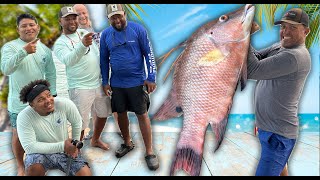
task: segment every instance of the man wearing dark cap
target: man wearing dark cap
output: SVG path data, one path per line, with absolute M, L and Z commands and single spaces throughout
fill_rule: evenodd
M 23 86 L 34 80 L 41 78 L 45 78 L 52 84 L 51 89 L 52 94 L 56 95 L 56 71 L 52 56 L 52 51 L 42 43 L 40 39 L 37 37 L 40 31 L 40 26 L 36 18 L 30 14 L 22 14 L 17 17 L 16 25 L 17 25 L 16 29 L 20 37 L 7 43 L 1 48 L 1 72 L 5 75 L 9 77 L 8 111 L 8 112 L 12 130 L 12 150 L 17 162 L 17 175 L 20 176 L 24 175 L 24 167 L 23 160 L 24 152 L 17 135 L 16 126 L 16 121 L 18 113 L 24 109 L 26 105 L 19 101 L 19 93 Z
M 268 48 L 258 51 L 254 50 L 251 46 L 248 57 L 248 78 L 258 80 L 256 85 L 254 98 L 256 121 L 256 125 L 261 146 L 261 153 L 260 160 L 257 167 L 256 176 L 279 176 L 282 171 L 282 175 L 288 175 L 287 171 L 286 164 L 294 147 L 299 131 L 298 109 L 300 100 L 304 85 L 311 68 L 311 58 L 305 43 L 305 39 L 310 31 L 309 26 L 309 19 L 307 14 L 302 9 L 294 8 L 284 14 L 281 20 L 275 22 L 275 25 L 280 25 L 280 43 L 277 43 Z
M 25 151 L 26 155 L 24 163 L 25 163 L 26 175 L 31 176 L 44 176 L 49 169 L 58 169 L 73 176 L 82 176 L 91 175 L 91 171 L 86 160 L 79 154 L 79 150 L 72 142 L 72 140 L 79 140 L 80 138 L 82 122 L 81 117 L 74 103 L 66 98 L 58 97 L 54 98 L 51 93 L 49 87 L 50 85 L 48 81 L 44 80 L 36 80 L 23 87 L 20 93 L 20 100 L 24 103 L 30 104 L 18 114 L 17 121 L 17 129 L 19 138 L 22 146 Z M 72 129 L 72 139 L 69 138 L 68 131 L 68 121 L 71 125 Z M 69 158 L 74 158 L 70 165 Z
M 91 35 L 95 34 L 84 29 L 78 29 L 77 13 L 73 7 L 62 7 L 59 13 L 59 22 L 63 31 L 61 35 L 54 44 L 53 50 L 58 59 L 66 66 L 66 73 L 70 98 L 76 105 L 82 117 L 83 121 L 81 135 L 81 141 L 83 138 L 85 129 L 88 128 L 91 114 L 93 118 L 97 118 L 94 123 L 93 135 L 91 141 L 91 145 L 105 150 L 109 150 L 109 145 L 103 142 L 100 137 L 105 125 L 107 118 L 112 114 L 111 109 L 111 102 L 110 97 L 107 97 L 103 92 L 100 69 L 99 48 Z
M 125 155 L 136 147 L 131 140 L 129 128 L 128 111 L 134 112 L 137 117 L 146 150 L 146 154 L 145 159 L 150 170 L 155 170 L 159 168 L 159 164 L 158 159 L 153 150 L 152 143 L 152 135 L 150 119 L 148 115 L 149 99 L 149 94 L 153 92 L 156 88 L 156 66 L 152 46 L 148 36 L 147 30 L 140 24 L 127 20 L 126 14 L 121 4 L 108 4 L 107 9 L 107 16 L 110 22 L 111 26 L 105 29 L 102 33 L 100 41 L 100 64 L 105 95 L 112 96 L 112 111 L 118 113 L 118 121 L 121 132 L 123 136 L 124 142 L 115 154 L 119 158 Z M 109 81 L 109 70 L 111 69 L 110 84 Z

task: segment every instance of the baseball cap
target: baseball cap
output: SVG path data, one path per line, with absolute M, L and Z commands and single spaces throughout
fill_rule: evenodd
M 124 14 L 124 10 L 121 4 L 108 4 L 107 9 L 107 17 L 109 18 L 114 15 L 117 14 L 125 15 Z
M 282 23 L 280 22 L 286 22 L 292 24 L 302 24 L 308 27 L 309 27 L 309 18 L 307 14 L 302 9 L 298 8 L 293 8 L 291 9 L 285 13 L 280 21 L 277 21 L 273 24 L 277 25 Z
M 78 15 L 73 7 L 62 7 L 59 13 L 59 18 L 63 18 L 69 15 L 77 15 L 78 17 Z

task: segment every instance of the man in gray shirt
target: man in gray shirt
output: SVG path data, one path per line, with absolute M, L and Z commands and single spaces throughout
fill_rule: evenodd
M 275 25 L 280 24 L 280 42 L 260 51 L 256 51 L 251 47 L 248 55 L 248 78 L 258 80 L 256 85 L 254 97 L 256 121 L 256 126 L 258 130 L 261 147 L 261 157 L 256 172 L 256 176 L 264 175 L 265 176 L 279 176 L 283 169 L 285 174 L 287 172 L 285 167 L 297 139 L 299 130 L 298 108 L 301 94 L 307 77 L 310 71 L 311 65 L 311 60 L 310 55 L 305 45 L 305 41 L 306 37 L 310 31 L 309 26 L 309 19 L 307 14 L 302 10 L 298 8 L 294 8 L 286 12 L 280 21 L 275 22 Z

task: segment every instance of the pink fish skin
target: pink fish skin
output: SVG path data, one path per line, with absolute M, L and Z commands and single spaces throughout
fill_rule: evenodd
M 168 97 L 152 118 L 154 120 L 164 120 L 183 115 L 183 126 L 172 165 L 170 175 L 174 175 L 176 170 L 182 169 L 190 175 L 195 176 L 200 175 L 202 160 L 204 143 L 204 139 L 207 127 L 210 123 L 216 138 L 216 150 L 218 149 L 223 139 L 233 99 L 237 86 L 238 82 L 241 82 L 241 90 L 245 87 L 247 71 L 247 57 L 250 40 L 250 33 L 253 22 L 255 7 L 251 5 L 245 5 L 239 9 L 228 14 L 220 16 L 219 18 L 209 22 L 201 27 L 187 40 L 169 52 L 162 60 L 168 57 L 170 53 L 180 47 L 185 47 L 174 63 L 174 71 L 172 88 Z

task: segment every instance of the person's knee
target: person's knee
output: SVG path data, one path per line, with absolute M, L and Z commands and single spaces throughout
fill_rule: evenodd
M 80 169 L 75 175 L 78 176 L 92 176 L 92 173 L 90 169 L 86 164 L 85 166 Z
M 42 164 L 38 163 L 39 164 L 35 164 L 28 167 L 26 171 L 26 175 L 29 176 L 44 176 L 45 174 L 45 170 Z

